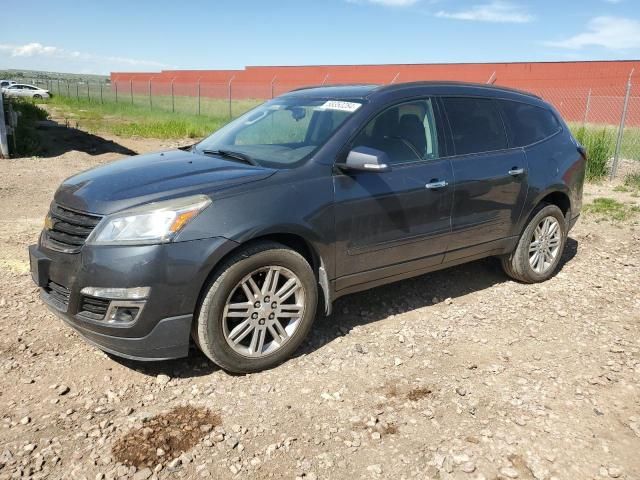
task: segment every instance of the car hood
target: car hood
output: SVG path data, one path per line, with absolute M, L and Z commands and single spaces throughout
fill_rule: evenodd
M 104 215 L 146 203 L 195 194 L 210 194 L 224 190 L 237 185 L 262 180 L 274 174 L 276 170 L 253 166 L 213 156 L 199 154 L 181 150 L 172 150 L 163 152 L 131 157 L 82 172 L 65 180 L 57 191 L 54 198 L 57 203 L 72 209 Z

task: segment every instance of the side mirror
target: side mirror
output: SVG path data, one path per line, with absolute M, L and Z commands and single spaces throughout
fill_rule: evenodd
M 380 172 L 386 172 L 391 170 L 389 163 L 388 155 L 383 151 L 368 147 L 362 146 L 358 146 L 351 150 L 348 155 L 344 164 L 341 164 L 341 169 L 359 171 Z

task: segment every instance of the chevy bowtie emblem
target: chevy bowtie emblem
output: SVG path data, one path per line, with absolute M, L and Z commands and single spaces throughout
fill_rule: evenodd
M 53 220 L 50 215 L 47 215 L 45 218 L 44 225 L 44 229 L 47 230 L 52 230 L 54 226 L 54 224 Z

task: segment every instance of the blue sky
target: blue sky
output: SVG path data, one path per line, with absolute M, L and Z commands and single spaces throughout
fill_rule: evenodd
M 27 9 L 22 1 L 6 2 L 2 9 L 2 27 L 0 31 L 0 68 L 19 68 L 84 73 L 107 73 L 111 71 L 143 71 L 173 68 L 192 69 L 238 68 L 248 65 L 343 64 L 583 60 L 640 58 L 640 0 L 583 0 L 579 2 L 555 0 L 226 0 L 165 2 L 112 0 L 99 2 L 47 1 L 29 0 Z

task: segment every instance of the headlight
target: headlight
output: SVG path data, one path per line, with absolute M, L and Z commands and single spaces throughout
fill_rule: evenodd
M 211 199 L 203 194 L 194 196 L 158 202 L 127 210 L 105 217 L 92 233 L 87 242 L 91 244 L 150 244 L 170 242 L 180 230 L 211 203 Z

